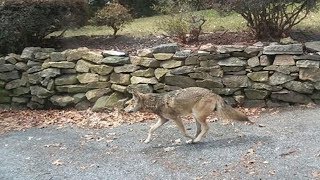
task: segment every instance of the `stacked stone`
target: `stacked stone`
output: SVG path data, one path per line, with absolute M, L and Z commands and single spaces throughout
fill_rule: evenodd
M 145 92 L 164 92 L 166 88 L 166 90 L 174 89 L 172 88 L 170 83 L 165 84 L 166 78 L 170 70 L 184 65 L 183 59 L 175 56 L 175 55 L 179 48 L 176 44 L 167 44 L 165 45 L 161 45 L 153 48 L 140 50 L 138 51 L 137 56 L 130 56 L 131 63 L 135 65 L 140 67 L 140 69 L 132 73 L 131 81 L 131 88 L 135 88 L 140 91 Z M 188 85 L 188 81 L 184 84 Z
M 27 86 L 28 86 L 26 75 L 27 66 L 25 60 L 20 58 L 20 55 L 13 54 L 9 54 L 8 56 L 0 58 L 0 103 L 2 108 L 8 108 L 12 105 L 16 107 L 19 107 L 25 105 L 29 100 L 29 96 L 28 94 L 30 90 Z
M 70 65 L 65 64 L 61 70 L 62 72 L 59 76 L 55 78 L 55 89 L 58 95 L 55 95 L 50 98 L 50 100 L 53 104 L 61 107 L 69 105 L 72 105 L 81 110 L 91 107 L 94 103 L 93 110 L 98 111 L 115 106 L 115 102 L 109 100 L 113 98 L 114 94 L 112 94 L 110 79 L 110 74 L 113 72 L 114 68 L 110 66 L 105 63 L 106 59 L 101 52 L 96 52 L 90 51 L 86 48 L 80 48 L 75 50 L 67 50 L 61 53 L 65 58 L 64 63 L 68 63 Z M 72 68 L 71 62 L 74 66 Z
M 239 104 L 252 107 L 281 106 L 298 103 L 306 104 L 311 102 L 320 103 L 320 42 L 311 42 L 304 45 L 296 44 L 281 45 L 273 43 L 266 46 L 258 43 L 252 46 L 234 45 L 204 45 L 197 51 L 182 50 L 175 44 L 167 44 L 147 49 L 139 50 L 136 56 L 130 56 L 125 53 L 117 51 L 106 51 L 102 52 L 92 51 L 86 48 L 82 48 L 57 52 L 50 48 L 29 47 L 24 50 L 21 55 L 11 54 L 5 57 L 0 58 L 0 107 L 28 107 L 33 109 L 70 106 L 79 109 L 86 109 L 92 106 L 94 111 L 122 107 L 124 103 L 130 96 L 128 89 L 136 89 L 141 92 L 155 92 L 159 93 L 194 86 L 207 88 L 222 96 L 231 104 Z

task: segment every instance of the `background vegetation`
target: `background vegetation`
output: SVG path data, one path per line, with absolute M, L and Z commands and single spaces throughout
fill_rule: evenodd
M 43 39 L 52 36 L 59 37 L 62 33 L 66 37 L 74 36 L 111 35 L 139 36 L 156 35 L 164 34 L 168 36 L 177 37 L 182 43 L 186 43 L 198 40 L 199 35 L 204 32 L 227 31 L 249 31 L 253 33 L 257 39 L 270 40 L 277 40 L 288 35 L 293 28 L 298 28 L 304 30 L 319 30 L 318 20 L 320 19 L 320 14 L 316 12 L 318 0 L 202 0 L 100 0 L 30 0 L 26 1 L 14 0 L 0 0 L 0 53 L 17 52 L 21 51 L 24 47 L 41 45 Z M 113 7 L 117 3 L 117 9 Z

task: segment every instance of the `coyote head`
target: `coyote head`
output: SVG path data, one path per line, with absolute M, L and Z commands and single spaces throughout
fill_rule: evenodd
M 132 94 L 133 95 L 132 99 L 126 102 L 125 104 L 126 106 L 124 110 L 126 111 L 124 112 L 129 112 L 129 113 L 138 111 L 142 108 L 143 104 L 143 94 L 136 91 L 133 91 Z

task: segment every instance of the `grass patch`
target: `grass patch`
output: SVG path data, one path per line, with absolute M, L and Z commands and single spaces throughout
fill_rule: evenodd
M 207 21 L 204 25 L 204 32 L 211 32 L 225 30 L 234 31 L 238 31 L 247 30 L 246 21 L 239 14 L 235 13 L 230 14 L 226 16 L 222 16 L 216 11 L 212 10 L 198 11 L 197 14 L 206 16 Z M 150 35 L 159 35 L 163 33 L 163 31 L 159 30 L 158 25 L 161 20 L 168 16 L 155 16 L 151 17 L 143 18 L 136 19 L 131 23 L 125 26 L 122 30 L 118 32 L 119 35 L 123 35 L 139 37 Z M 81 28 L 68 30 L 65 34 L 65 37 L 82 36 L 100 36 L 112 35 L 113 31 L 112 29 L 106 26 L 99 26 L 101 27 L 93 26 L 86 26 Z M 295 27 L 295 29 L 308 30 L 317 31 L 320 27 L 319 20 L 320 22 L 320 12 L 316 12 L 310 14 L 307 18 Z M 54 35 L 60 34 L 59 32 L 51 34 Z

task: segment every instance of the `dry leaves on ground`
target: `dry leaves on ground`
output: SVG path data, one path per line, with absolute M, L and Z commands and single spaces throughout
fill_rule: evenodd
M 67 125 L 74 125 L 85 128 L 103 128 L 114 127 L 126 123 L 130 124 L 149 120 L 153 120 L 157 118 L 155 114 L 146 112 L 126 113 L 122 111 L 116 110 L 109 112 L 94 112 L 89 109 L 84 111 L 79 111 L 72 109 L 67 110 L 0 110 L 0 134 L 11 131 L 16 130 L 24 130 L 28 128 L 35 127 L 43 128 L 52 125 L 64 126 Z M 241 111 L 247 115 L 253 117 L 258 117 L 263 110 L 264 109 L 254 108 L 249 109 L 247 108 L 237 109 Z M 208 117 L 208 121 L 211 122 L 218 120 L 214 113 Z M 193 121 L 193 117 L 190 116 L 183 118 L 187 121 Z

